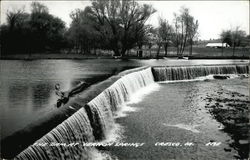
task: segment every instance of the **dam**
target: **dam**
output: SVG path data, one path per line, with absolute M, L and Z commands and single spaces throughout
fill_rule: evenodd
M 125 72 L 112 84 L 85 105 L 81 106 L 79 110 L 34 143 L 17 155 L 14 159 L 117 159 L 160 159 L 162 156 L 172 158 L 183 158 L 187 152 L 181 153 L 182 157 L 173 157 L 173 153 L 179 153 L 170 148 L 155 147 L 158 145 L 186 145 L 184 144 L 178 144 L 183 134 L 196 134 L 203 131 L 204 127 L 199 128 L 199 124 L 184 124 L 184 121 L 176 124 L 169 123 L 175 118 L 171 113 L 179 117 L 179 120 L 183 118 L 187 121 L 192 121 L 192 117 L 196 117 L 193 113 L 194 109 L 190 111 L 179 113 L 181 105 L 186 103 L 186 96 L 192 97 L 193 91 L 193 87 L 188 87 L 190 84 L 196 86 L 194 82 L 170 84 L 164 87 L 164 82 L 173 82 L 181 80 L 195 80 L 203 76 L 203 80 L 215 88 L 209 75 L 227 75 L 234 77 L 233 75 L 243 75 L 244 84 L 247 84 L 247 79 L 245 74 L 249 74 L 249 66 L 244 64 L 224 64 L 222 65 L 205 65 L 197 66 L 193 65 L 185 66 L 162 66 L 144 67 Z M 200 149 L 196 147 L 187 148 L 194 153 L 198 150 L 202 150 L 202 153 L 207 153 L 208 148 L 204 147 Z M 172 142 L 164 142 L 163 136 L 167 139 L 167 135 L 176 136 Z M 169 89 L 176 94 L 165 93 L 166 97 L 161 94 Z M 137 101 L 133 99 L 137 92 L 141 92 Z M 165 117 L 165 122 L 159 126 L 159 119 Z M 129 120 L 130 117 L 125 117 L 131 113 L 139 113 L 132 116 L 133 119 Z M 178 104 L 177 109 L 173 108 L 170 104 Z M 170 131 L 184 129 L 185 132 L 174 131 L 174 134 Z M 185 144 L 190 141 L 189 137 L 185 137 Z M 213 144 L 214 140 L 207 139 L 206 143 L 212 142 Z M 199 83 L 200 87 L 204 88 L 204 83 Z M 137 105 L 148 106 L 143 109 Z M 228 158 L 224 153 L 221 158 Z M 192 99 L 193 103 L 199 101 L 196 99 Z M 189 158 L 200 158 L 190 155 Z M 211 159 L 215 157 L 201 157 Z M 174 98 L 178 95 L 183 98 Z M 219 136 L 221 141 L 226 140 Z M 223 80 L 218 82 L 221 83 L 228 80 Z M 188 94 L 182 96 L 182 92 Z M 146 117 L 138 118 L 146 114 Z M 240 156 L 246 156 L 243 152 Z M 171 116 L 173 119 L 166 119 Z M 178 86 L 177 91 L 174 86 Z M 210 124 L 208 120 L 204 122 Z M 171 99 L 175 102 L 170 103 Z M 163 106 L 159 105 L 164 102 Z M 206 112 L 203 107 L 202 111 Z M 140 95 L 144 95 L 144 97 L 140 97 Z M 170 110 L 166 110 L 169 106 Z M 185 116 L 188 112 L 189 116 Z M 213 155 L 212 151 L 209 155 Z M 225 84 L 220 85 L 225 87 Z M 203 141 L 199 138 L 198 141 Z M 196 119 L 193 121 L 200 121 Z M 126 128 L 122 127 L 128 125 Z M 120 147 L 127 147 L 125 149 Z M 215 152 L 219 154 L 222 152 Z M 150 155 L 154 157 L 148 157 Z

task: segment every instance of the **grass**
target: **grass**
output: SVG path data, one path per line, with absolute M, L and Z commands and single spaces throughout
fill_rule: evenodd
M 39 53 L 33 54 L 19 54 L 3 55 L 2 54 L 1 59 L 21 59 L 25 60 L 34 59 L 87 59 L 108 58 L 113 58 L 112 55 L 113 51 L 109 51 L 97 50 L 98 51 L 94 54 L 95 53 L 90 54 L 70 53 L 69 54 L 65 53 L 43 53 L 37 54 Z M 239 59 L 243 58 L 245 59 L 249 59 L 250 53 L 250 48 L 236 48 L 234 55 L 233 53 L 233 49 L 231 48 L 224 48 L 222 53 L 222 48 L 212 48 L 198 47 L 194 47 L 193 50 L 192 56 L 189 58 L 196 59 L 208 59 L 212 58 L 213 59 L 233 58 Z M 143 49 L 143 55 L 142 57 L 138 57 L 137 54 L 137 50 L 133 49 L 128 52 L 125 57 L 127 58 L 143 58 L 141 59 L 157 58 L 157 50 L 158 49 L 155 48 L 151 49 Z M 169 47 L 167 57 L 177 57 L 176 50 L 177 49 L 173 47 Z M 163 48 L 160 51 L 159 58 L 161 58 L 165 57 L 165 53 Z M 186 48 L 184 52 L 183 56 L 189 56 L 189 48 Z

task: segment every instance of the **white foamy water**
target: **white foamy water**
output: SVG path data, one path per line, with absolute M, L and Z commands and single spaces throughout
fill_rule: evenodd
M 115 114 L 114 118 L 117 119 L 115 118 L 120 118 L 128 116 L 129 113 L 138 111 L 139 109 L 135 107 L 132 107 L 128 105 L 125 104 L 123 105 L 122 106 Z
M 132 104 L 138 103 L 142 101 L 146 95 L 148 95 L 153 92 L 159 90 L 160 86 L 160 85 L 156 83 L 153 83 L 139 90 L 131 96 L 130 100 L 126 103 L 127 105 Z
M 172 127 L 176 127 L 182 129 L 184 129 L 190 131 L 194 133 L 198 133 L 201 132 L 197 129 L 195 128 L 201 125 L 196 125 L 182 124 L 178 124 L 172 125 L 164 123 L 163 124 L 163 125 Z
M 112 128 L 111 130 L 107 132 L 107 135 L 105 140 L 101 141 L 101 143 L 107 143 L 120 142 L 122 140 L 124 131 L 123 125 L 122 127 L 120 124 L 116 123 L 114 123 Z
M 129 106 L 129 104 L 135 104 L 140 102 L 144 99 L 146 95 L 150 94 L 155 91 L 159 90 L 160 86 L 159 84 L 155 83 L 153 83 L 146 87 L 138 90 L 136 93 L 131 95 L 131 100 L 121 105 L 115 114 L 114 118 L 120 118 L 128 116 L 129 113 L 138 111 L 140 109 L 133 107 Z M 123 127 L 119 124 L 117 123 L 113 123 L 112 129 L 107 133 L 107 137 L 106 138 L 102 143 L 118 142 L 122 140 L 123 137 L 122 136 L 124 131 Z
M 188 82 L 203 81 L 209 80 L 213 80 L 216 78 L 212 77 L 215 75 L 210 75 L 206 76 L 198 77 L 194 79 L 177 80 L 170 80 L 157 82 L 160 83 L 175 83 L 184 82 Z M 220 74 L 220 76 L 227 76 L 231 79 L 232 78 L 237 78 L 240 76 L 236 74 Z
M 115 160 L 118 158 L 112 157 L 108 154 L 104 152 L 102 152 L 96 149 L 97 148 L 93 148 L 89 151 L 91 160 Z

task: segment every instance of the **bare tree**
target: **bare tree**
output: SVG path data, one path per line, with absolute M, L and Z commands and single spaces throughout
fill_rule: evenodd
M 29 17 L 30 16 L 26 13 L 25 13 L 23 9 L 19 9 L 21 10 L 12 11 L 8 11 L 6 15 L 7 17 L 7 25 L 9 26 L 10 30 L 13 30 L 15 28 L 20 28 Z
M 222 45 L 221 48 L 221 52 L 223 57 L 224 45 L 223 47 L 224 43 L 226 43 L 229 45 L 232 46 L 232 39 L 231 35 L 232 35 L 230 30 L 224 31 L 226 30 L 223 30 L 220 35 Z
M 238 26 L 232 31 L 231 30 L 231 35 L 233 50 L 233 57 L 235 54 L 235 49 L 236 47 L 240 46 L 241 43 L 246 36 L 246 32 L 239 29 L 241 28 Z
M 143 4 L 145 5 L 140 5 L 133 0 L 96 0 L 92 2 L 92 10 L 91 14 L 95 19 L 96 25 L 99 26 L 99 30 L 104 38 L 108 40 L 110 48 L 115 52 L 114 56 L 123 56 L 127 50 L 133 47 L 137 43 L 141 33 L 145 29 L 144 24 L 148 19 L 155 11 L 151 5 Z
M 193 56 L 192 55 L 193 46 L 194 38 L 198 37 L 198 27 L 199 25 L 198 20 L 194 20 L 194 18 L 192 17 L 190 17 L 190 24 L 188 34 L 189 46 L 190 44 L 189 56 Z
M 32 13 L 48 13 L 49 12 L 48 7 L 39 2 L 33 2 L 31 3 Z
M 159 42 L 158 42 L 160 45 L 163 44 L 165 52 L 165 56 L 167 56 L 167 51 L 168 47 L 172 34 L 173 30 L 171 25 L 170 25 L 166 19 L 160 18 L 159 17 L 159 21 L 158 34 Z
M 174 27 L 173 32 L 174 30 L 173 37 L 173 41 L 177 49 L 177 53 L 178 57 L 183 57 L 183 53 L 188 41 L 193 43 L 193 39 L 197 33 L 198 27 L 198 21 L 195 21 L 193 16 L 192 18 L 191 14 L 190 16 L 190 12 L 188 8 L 182 7 L 179 15 L 175 13 L 174 14 Z

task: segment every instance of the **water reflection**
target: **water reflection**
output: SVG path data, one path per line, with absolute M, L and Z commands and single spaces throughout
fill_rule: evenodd
M 28 86 L 26 86 L 21 83 L 12 83 L 12 85 L 9 85 L 8 90 L 7 99 L 8 97 L 8 102 L 9 102 L 13 103 L 7 107 L 13 108 L 16 108 L 23 107 L 23 105 L 27 105 L 28 101 L 27 103 L 29 96 L 29 90 Z
M 31 87 L 32 89 L 32 98 L 34 109 L 38 107 L 41 107 L 47 104 L 49 104 L 49 99 L 52 93 L 52 84 L 45 83 L 41 83 Z

